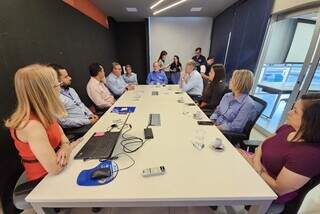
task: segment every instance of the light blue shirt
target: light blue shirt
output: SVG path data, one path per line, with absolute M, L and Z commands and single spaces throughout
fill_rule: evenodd
M 83 104 L 75 90 L 72 88 L 68 88 L 70 89 L 61 89 L 60 92 L 60 99 L 62 102 L 67 113 L 68 114 L 64 117 L 58 119 L 60 124 L 63 128 L 70 128 L 81 127 L 81 126 L 90 124 L 90 122 L 89 117 L 93 115 L 93 113 Z
M 224 95 L 222 99 L 217 107 L 215 111 L 210 118 L 217 126 L 221 126 L 223 130 L 227 131 L 242 132 L 246 124 L 249 120 L 253 120 L 257 113 L 255 106 L 254 101 L 248 94 L 242 94 L 237 100 L 232 92 Z
M 149 85 L 163 84 L 167 84 L 168 82 L 168 80 L 166 74 L 161 70 L 157 72 L 155 71 L 150 72 L 147 77 L 146 83 Z
M 119 96 L 123 94 L 126 90 L 126 88 L 128 85 L 123 78 L 123 76 L 121 76 L 117 77 L 116 75 L 111 72 L 107 77 L 106 80 L 106 84 L 108 88 L 112 91 L 112 93 Z
M 131 73 L 129 77 L 127 74 L 122 75 L 124 80 L 125 80 L 126 83 L 131 84 L 137 85 L 138 83 L 137 79 L 137 75 L 135 73 Z
M 188 77 L 188 78 L 185 84 L 182 84 L 182 90 L 191 95 L 197 95 L 202 96 L 203 90 L 203 80 L 200 74 L 197 70 L 193 70 L 195 71 L 192 71 Z

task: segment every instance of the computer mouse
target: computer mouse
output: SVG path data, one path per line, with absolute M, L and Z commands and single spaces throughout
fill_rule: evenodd
M 96 170 L 91 173 L 91 178 L 94 179 L 103 179 L 111 176 L 111 172 L 110 168 L 100 168 Z

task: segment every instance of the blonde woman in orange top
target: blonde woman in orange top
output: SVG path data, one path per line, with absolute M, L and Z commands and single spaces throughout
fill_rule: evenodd
M 29 181 L 41 178 L 48 174 L 57 174 L 63 170 L 68 163 L 69 158 L 72 148 L 73 148 L 57 122 L 57 117 L 65 115 L 63 106 L 59 99 L 60 84 L 58 81 L 56 72 L 52 68 L 38 64 L 34 64 L 21 68 L 16 72 L 14 80 L 17 99 L 17 106 L 14 112 L 6 122 L 5 124 L 10 130 L 11 135 L 24 165 L 27 179 Z M 76 142 L 74 146 L 78 143 Z

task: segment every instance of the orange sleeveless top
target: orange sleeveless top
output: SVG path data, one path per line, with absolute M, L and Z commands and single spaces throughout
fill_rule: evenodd
M 40 163 L 32 152 L 28 142 L 24 142 L 18 139 L 16 135 L 16 129 L 10 129 L 10 133 L 12 138 L 13 138 L 15 146 L 17 149 L 21 158 L 22 158 L 22 162 L 25 169 L 26 177 L 28 181 L 35 180 L 44 177 L 47 173 L 47 172 Z M 60 148 L 61 142 L 61 132 L 58 124 L 57 121 L 53 123 L 46 129 L 46 132 L 50 143 L 53 149 L 56 151 Z M 30 120 L 35 120 L 40 121 L 34 116 L 30 116 Z

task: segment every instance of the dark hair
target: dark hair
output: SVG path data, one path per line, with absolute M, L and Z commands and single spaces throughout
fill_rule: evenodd
M 102 65 L 98 63 L 91 63 L 89 66 L 89 70 L 90 74 L 92 77 L 96 77 L 98 74 L 102 69 Z
M 117 62 L 112 62 L 111 66 L 111 70 L 112 70 L 118 65 L 120 65 L 121 68 L 121 65 Z
M 210 59 L 214 60 L 214 57 L 209 56 L 208 55 L 207 60 L 212 60 Z
M 60 74 L 60 70 L 66 70 L 66 68 L 58 64 L 51 63 L 46 66 L 51 67 L 56 71 L 58 77 L 60 77 L 61 73 Z
M 194 50 L 196 51 L 200 51 L 201 53 L 202 49 L 199 47 L 198 47 Z
M 164 49 L 163 52 L 162 50 L 158 59 L 159 60 L 157 61 L 162 60 L 162 57 L 165 55 L 167 55 L 167 53 Z
M 178 62 L 178 66 L 181 66 L 180 59 L 178 55 L 174 55 L 174 57 L 176 57 Z
M 130 67 L 132 70 L 132 66 L 129 64 L 128 64 L 124 67 L 128 68 L 126 67 Z
M 302 95 L 301 100 L 303 104 L 303 114 L 302 118 L 301 125 L 294 139 L 295 141 L 299 136 L 299 138 L 304 140 L 304 142 L 309 143 L 320 143 L 320 131 L 319 133 L 320 127 L 320 93 L 312 93 L 308 94 Z
M 214 82 L 218 82 L 222 80 L 225 80 L 226 75 L 225 66 L 222 64 L 213 64 L 211 67 L 211 69 L 213 69 L 215 73 L 215 75 L 213 81 Z

